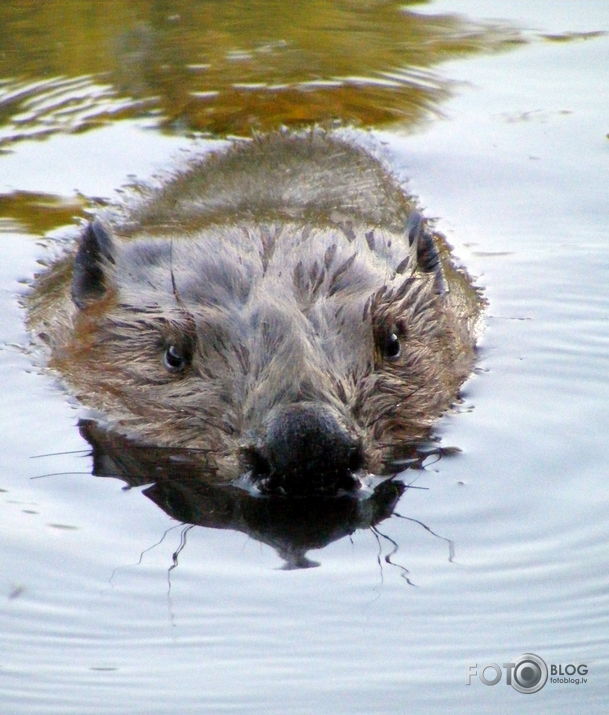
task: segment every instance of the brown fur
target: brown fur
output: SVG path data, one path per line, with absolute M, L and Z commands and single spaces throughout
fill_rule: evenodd
M 436 417 L 449 407 L 472 367 L 476 326 L 482 302 L 465 274 L 454 268 L 446 245 L 437 234 L 432 237 L 441 262 L 436 270 L 422 270 L 416 244 L 410 245 L 404 227 L 415 205 L 381 163 L 362 149 L 328 134 L 313 132 L 305 137 L 278 134 L 241 144 L 196 161 L 135 202 L 104 213 L 98 230 L 112 235 L 111 255 L 98 257 L 101 287 L 74 302 L 69 295 L 74 253 L 57 262 L 37 281 L 30 304 L 30 326 L 50 348 L 50 365 L 61 373 L 80 399 L 102 412 L 111 428 L 145 443 L 205 449 L 223 477 L 235 477 L 244 468 L 242 454 L 264 442 L 270 419 L 288 405 L 313 405 L 362 448 L 362 467 L 376 472 L 403 442 L 423 437 Z M 173 375 L 162 362 L 169 344 L 188 355 L 190 362 L 185 370 Z M 396 359 L 383 356 L 383 346 L 391 335 L 398 335 L 402 354 Z M 440 275 L 449 291 L 437 290 Z

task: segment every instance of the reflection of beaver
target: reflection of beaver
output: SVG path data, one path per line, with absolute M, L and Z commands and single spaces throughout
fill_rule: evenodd
M 433 419 L 450 405 L 473 363 L 475 326 L 481 301 L 465 275 L 452 266 L 445 243 L 427 230 L 411 201 L 380 163 L 365 151 L 337 138 L 316 132 L 306 136 L 275 135 L 240 144 L 197 161 L 131 206 L 108 213 L 85 226 L 77 252 L 59 261 L 39 279 L 30 307 L 30 326 L 51 348 L 51 365 L 60 371 L 82 400 L 102 411 L 111 428 L 148 444 L 201 449 L 220 478 L 229 479 L 247 471 L 266 489 L 282 489 L 296 493 L 350 487 L 358 470 L 378 471 L 402 443 L 425 436 Z
M 232 485 L 216 484 L 196 453 L 174 449 L 168 454 L 166 449 L 140 446 L 115 432 L 109 432 L 92 420 L 82 420 L 80 430 L 92 447 L 93 473 L 100 477 L 108 476 L 120 478 L 130 486 L 144 487 L 142 492 L 173 519 L 179 522 L 209 528 L 241 531 L 253 539 L 272 546 L 285 562 L 284 569 L 303 568 L 320 565 L 307 557 L 308 550 L 319 550 L 331 543 L 361 530 L 375 529 L 381 522 L 391 516 L 398 500 L 407 488 L 397 480 L 383 480 L 365 500 L 357 493 L 343 493 L 339 498 L 319 495 L 296 499 L 272 499 L 260 498 Z

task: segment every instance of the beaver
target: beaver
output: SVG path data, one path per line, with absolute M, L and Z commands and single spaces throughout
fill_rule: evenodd
M 108 428 L 141 444 L 197 451 L 220 480 L 230 481 L 246 474 L 262 491 L 304 494 L 355 488 L 362 473 L 383 474 L 403 445 L 427 436 L 433 421 L 451 405 L 472 368 L 482 299 L 466 272 L 455 264 L 444 238 L 432 229 L 386 164 L 352 139 L 317 130 L 305 134 L 277 133 L 239 141 L 186 162 L 154 186 L 139 189 L 138 195 L 103 209 L 83 227 L 75 245 L 37 277 L 29 303 L 29 328 L 48 347 L 48 364 L 60 373 L 81 402 L 96 409 Z

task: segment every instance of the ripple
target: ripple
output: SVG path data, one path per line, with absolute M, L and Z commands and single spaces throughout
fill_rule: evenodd
M 61 76 L 43 80 L 14 80 L 4 82 L 0 88 L 0 153 L 8 150 L 17 141 L 40 139 L 57 132 L 72 133 L 102 125 L 110 121 L 130 116 L 153 103 L 154 99 L 138 100 L 120 97 L 112 84 L 101 84 L 91 75 L 76 77 Z
M 44 138 L 55 132 L 78 132 L 117 119 L 153 114 L 165 130 L 182 132 L 185 128 L 225 135 L 229 133 L 249 134 L 254 130 L 332 121 L 365 125 L 396 122 L 416 124 L 436 113 L 453 88 L 452 82 L 433 70 L 447 59 L 494 51 L 523 42 L 523 34 L 507 23 L 476 22 L 457 15 L 415 13 L 394 1 L 383 3 L 328 3 L 312 0 L 305 13 L 300 5 L 277 2 L 253 3 L 237 14 L 233 3 L 192 4 L 187 12 L 164 15 L 142 5 L 135 16 L 126 3 L 97 3 L 83 0 L 87 19 L 72 11 L 73 4 L 57 1 L 63 15 L 44 6 L 39 13 L 18 13 L 8 4 L 0 4 L 0 24 L 6 37 L 18 37 L 19 47 L 0 56 L 0 86 L 0 151 L 9 149 L 16 141 Z

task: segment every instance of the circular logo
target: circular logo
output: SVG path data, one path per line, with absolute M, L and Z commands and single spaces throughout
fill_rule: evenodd
M 548 669 L 544 660 L 535 654 L 529 653 L 525 653 L 515 661 L 512 679 L 512 687 L 519 692 L 528 694 L 537 692 L 543 688 L 546 683 L 548 676 Z

